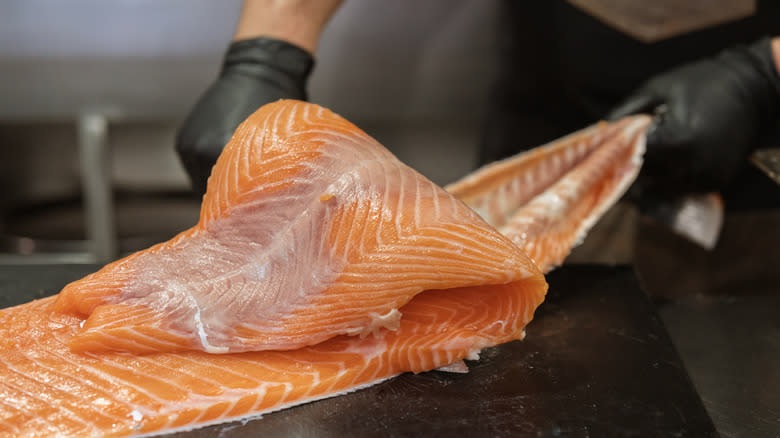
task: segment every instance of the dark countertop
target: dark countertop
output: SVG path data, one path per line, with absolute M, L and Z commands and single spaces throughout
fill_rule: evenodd
M 723 437 L 780 438 L 780 273 L 780 208 L 727 212 L 717 246 L 711 251 L 707 251 L 677 236 L 665 227 L 646 219 L 640 220 L 636 248 L 635 261 L 643 287 L 657 302 L 660 314 L 717 428 Z
M 575 267 L 563 268 L 549 275 L 550 293 L 527 330 L 527 339 L 484 350 L 481 360 L 469 363 L 469 374 L 430 372 L 417 375 L 407 374 L 363 390 L 269 414 L 258 420 L 224 424 L 177 435 L 182 437 L 229 436 L 451 436 L 689 436 L 694 437 L 717 436 L 714 427 L 653 305 L 641 290 L 631 268 Z M 4 307 L 53 293 L 66 283 L 94 270 L 94 265 L 65 266 L 0 266 L 0 306 Z
M 699 295 L 680 298 L 672 304 L 661 306 L 661 315 L 705 405 L 722 437 L 780 437 L 780 316 L 780 294 L 767 295 L 706 296 Z

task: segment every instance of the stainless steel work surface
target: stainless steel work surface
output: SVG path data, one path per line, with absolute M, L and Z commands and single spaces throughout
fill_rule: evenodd
M 480 360 L 469 362 L 470 372 L 465 374 L 436 373 L 406 374 L 363 390 L 266 415 L 262 418 L 246 422 L 235 422 L 177 434 L 182 437 L 231 436 L 541 436 L 715 436 L 716 432 L 652 304 L 639 288 L 632 270 L 627 268 L 565 267 L 549 275 L 550 292 L 527 331 L 527 338 L 484 351 Z M 66 283 L 96 269 L 94 265 L 0 267 L 0 307 L 16 304 L 53 293 Z

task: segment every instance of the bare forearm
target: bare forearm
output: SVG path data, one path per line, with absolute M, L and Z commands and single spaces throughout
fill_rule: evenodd
M 780 71 L 780 37 L 774 37 L 772 40 L 772 50 L 776 68 L 779 73 Z
M 234 37 L 234 41 L 264 36 L 286 41 L 302 48 L 312 54 L 315 53 L 322 31 L 330 18 L 342 2 L 342 0 L 245 0 Z

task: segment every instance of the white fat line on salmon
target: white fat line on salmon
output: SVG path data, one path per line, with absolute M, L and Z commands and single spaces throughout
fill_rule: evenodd
M 496 326 L 500 326 L 501 329 L 504 329 L 506 326 L 506 322 L 502 320 L 497 320 L 493 322 L 484 330 L 487 331 L 488 331 L 492 329 Z
M 245 424 L 250 421 L 260 419 L 265 415 L 276 412 L 295 406 L 335 397 L 354 392 L 376 385 L 393 378 L 399 374 L 380 377 L 375 381 L 358 385 L 332 393 L 288 402 L 282 402 L 275 406 L 262 410 L 235 417 L 228 420 L 231 422 Z M 142 438 L 173 434 L 180 432 L 185 432 L 203 428 L 214 425 L 226 423 L 228 419 L 224 418 L 219 418 L 214 420 L 200 423 L 193 422 L 183 426 L 151 432 L 145 434 L 137 435 L 136 438 Z
M 77 385 L 81 384 L 80 378 L 72 374 L 65 373 L 55 368 L 46 365 L 38 359 L 32 357 L 25 353 L 20 351 L 21 355 L 25 360 L 29 361 L 39 367 L 46 370 L 50 373 L 72 382 L 67 389 L 59 388 L 50 383 L 49 385 L 58 389 L 67 391 L 73 389 L 73 384 Z M 35 345 L 57 358 L 65 360 L 62 356 L 57 355 L 50 350 L 46 350 L 44 345 L 36 341 Z M 92 406 L 96 407 L 101 404 L 98 400 L 106 400 L 105 398 L 101 397 L 92 400 Z M 118 419 L 121 417 L 105 412 L 101 412 L 101 415 L 113 418 Z M 27 378 L 39 383 L 44 384 L 45 382 L 41 381 L 37 378 L 32 376 L 24 376 Z M 114 397 L 102 388 L 96 388 L 96 391 Z M 5 366 L 5 362 L 0 358 L 0 362 Z M 0 381 L 0 387 L 4 384 Z M 71 412 L 72 416 L 77 414 Z M 80 367 L 78 371 L 82 371 Z M 64 410 L 68 408 L 60 408 Z
M 193 296 L 188 296 L 195 305 L 195 309 L 194 321 L 198 334 L 202 346 L 205 352 L 213 354 L 221 354 L 228 353 L 229 349 L 226 347 L 217 347 L 213 346 L 208 342 L 207 337 L 201 317 L 201 310 L 199 305 Z

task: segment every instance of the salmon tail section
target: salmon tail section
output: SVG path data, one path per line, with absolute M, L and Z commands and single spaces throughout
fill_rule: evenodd
M 479 212 L 487 220 L 516 243 L 546 272 L 561 264 L 572 248 L 583 240 L 587 232 L 608 208 L 615 203 L 635 179 L 641 167 L 645 134 L 651 118 L 644 116 L 634 116 L 611 123 L 600 123 L 547 145 L 485 167 L 445 188 L 451 193 Z
M 570 171 L 602 143 L 605 139 L 613 136 L 618 132 L 620 124 L 602 122 L 544 145 L 518 154 L 512 157 L 488 164 L 455 182 L 445 186 L 446 190 L 468 205 L 494 227 L 499 227 L 505 224 L 517 210 L 557 181 Z

